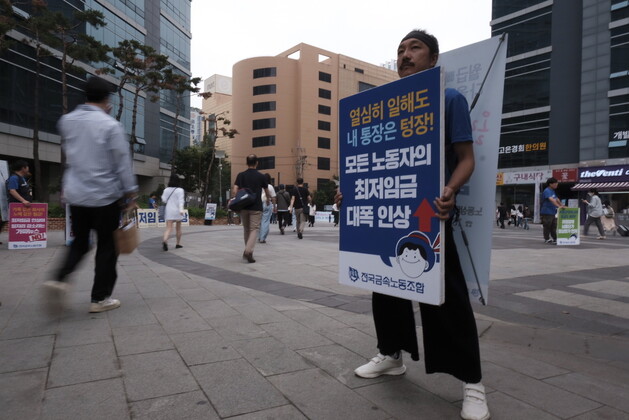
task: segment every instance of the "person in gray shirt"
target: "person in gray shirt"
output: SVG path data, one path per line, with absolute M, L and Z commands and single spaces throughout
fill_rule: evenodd
M 118 257 L 114 239 L 114 231 L 118 228 L 122 209 L 134 208 L 138 188 L 133 170 L 130 148 L 123 126 L 110 115 L 111 107 L 109 99 L 113 86 L 100 77 L 90 77 L 85 86 L 86 103 L 78 106 L 75 110 L 61 117 L 58 123 L 58 128 L 62 138 L 62 150 L 66 157 L 66 164 L 62 185 L 62 197 L 70 206 L 74 239 L 61 266 L 57 272 L 55 280 L 44 282 L 49 294 L 48 298 L 58 304 L 67 287 L 67 276 L 72 273 L 85 254 L 89 251 L 89 236 L 92 229 L 97 232 L 97 246 L 93 287 L 91 293 L 90 313 L 106 311 L 120 307 L 120 301 L 111 297 L 117 278 L 116 265 Z
M 583 235 L 587 237 L 589 228 L 592 223 L 596 224 L 599 232 L 599 235 L 597 239 L 605 239 L 605 231 L 602 224 L 601 219 L 603 215 L 603 208 L 602 203 L 598 195 L 598 191 L 592 187 L 588 193 L 588 199 L 581 200 L 587 207 L 587 218 L 585 222 L 584 227 Z

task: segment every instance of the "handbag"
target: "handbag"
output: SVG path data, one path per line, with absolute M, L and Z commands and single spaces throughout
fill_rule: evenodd
M 138 227 L 135 221 L 134 212 L 133 210 L 131 211 L 124 211 L 122 215 L 120 226 L 114 231 L 114 237 L 116 248 L 118 254 L 130 254 L 137 248 L 139 241 L 139 234 Z
M 174 188 L 169 195 L 165 203 L 158 206 L 158 220 L 165 220 L 165 215 L 166 205 L 168 201 L 174 192 L 177 188 Z
M 228 208 L 233 211 L 238 212 L 243 209 L 250 206 L 255 203 L 256 199 L 256 194 L 248 188 L 243 188 L 238 191 L 236 195 L 228 204 Z

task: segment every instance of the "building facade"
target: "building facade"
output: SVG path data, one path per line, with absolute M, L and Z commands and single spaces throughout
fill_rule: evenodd
M 339 174 L 338 145 L 338 100 L 373 87 L 398 79 L 397 72 L 302 43 L 273 57 L 259 57 L 247 59 L 236 63 L 233 68 L 233 125 L 240 133 L 232 142 L 232 182 L 238 173 L 246 168 L 245 159 L 248 154 L 255 153 L 259 159 L 258 170 L 270 174 L 275 185 L 281 184 L 294 185 L 296 177 L 302 177 L 312 190 L 320 189 Z
M 509 33 L 508 55 L 506 72 L 500 149 L 497 199 L 508 204 L 533 204 L 536 190 L 548 175 L 560 180 L 558 196 L 563 199 L 578 199 L 579 191 L 590 188 L 591 177 L 581 179 L 581 173 L 592 173 L 591 168 L 617 168 L 629 163 L 629 2 L 621 0 L 493 0 L 492 36 Z M 620 184 L 600 188 L 616 209 L 623 209 L 629 205 L 629 188 Z
M 190 76 L 190 0 L 47 0 L 47 8 L 53 11 L 61 11 L 69 17 L 73 11 L 96 10 L 103 13 L 107 24 L 99 29 L 85 24 L 84 32 L 109 47 L 116 47 L 121 40 L 136 40 L 169 57 L 169 62 L 176 72 Z M 14 41 L 7 50 L 0 52 L 0 159 L 11 162 L 20 159 L 28 160 L 33 171 L 33 136 L 34 120 L 33 107 L 35 71 L 34 49 L 23 42 L 24 33 L 14 29 L 6 35 Z M 159 101 L 153 102 L 142 92 L 139 99 L 135 134 L 137 142 L 134 147 L 134 165 L 142 193 L 148 193 L 169 177 L 176 112 L 176 98 L 171 92 L 161 91 Z M 43 197 L 47 200 L 54 200 L 58 193 L 60 182 L 60 139 L 56 129 L 56 123 L 62 114 L 61 71 L 61 53 L 53 48 L 48 48 L 52 54 L 43 61 L 44 70 L 40 77 L 39 149 L 40 153 Z M 118 86 L 120 74 L 112 54 L 107 63 L 76 62 L 87 74 L 72 72 L 68 79 L 69 92 L 68 99 L 70 111 L 84 100 L 81 90 L 84 80 L 102 67 L 110 67 L 114 73 L 101 76 Z M 180 146 L 187 145 L 190 137 L 190 98 L 184 98 L 177 124 Z M 133 86 L 127 86 L 123 91 L 123 113 L 120 120 L 127 132 L 131 133 Z M 16 17 L 25 18 L 29 16 L 28 2 L 14 2 L 13 10 Z M 117 113 L 120 104 L 117 95 L 112 95 L 113 115 Z

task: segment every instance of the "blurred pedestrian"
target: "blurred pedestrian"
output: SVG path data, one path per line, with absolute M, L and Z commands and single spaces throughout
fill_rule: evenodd
M 62 185 L 62 196 L 70 206 L 72 227 L 74 238 L 54 281 L 45 281 L 49 302 L 59 304 L 67 288 L 67 278 L 74 270 L 89 249 L 89 236 L 92 229 L 97 232 L 94 279 L 91 295 L 90 312 L 102 312 L 120 307 L 120 301 L 111 297 L 117 278 L 116 266 L 118 255 L 115 245 L 114 232 L 119 227 L 122 204 L 127 210 L 135 208 L 138 188 L 133 170 L 129 144 L 123 126 L 111 116 L 110 96 L 115 87 L 100 77 L 90 77 L 85 86 L 86 103 L 78 106 L 71 112 L 61 117 L 57 127 L 62 138 L 61 146 L 66 158 L 66 164 Z
M 583 235 L 587 237 L 589 228 L 592 223 L 596 224 L 599 232 L 599 235 L 597 239 L 605 239 L 605 233 L 601 219 L 603 215 L 603 206 L 601 201 L 598 195 L 598 191 L 594 188 L 591 188 L 588 192 L 588 199 L 581 200 L 587 207 L 587 218 L 584 225 Z
M 180 187 L 180 179 L 176 174 L 172 174 L 169 181 L 168 186 L 162 193 L 161 199 L 165 206 L 164 219 L 166 223 L 166 228 L 163 237 L 162 249 L 168 252 L 168 247 L 167 242 L 174 226 L 176 230 L 176 249 L 182 248 L 181 242 L 182 236 L 182 232 L 181 223 L 185 214 L 184 206 L 185 198 L 185 193 L 184 189 Z
M 315 219 L 317 208 L 315 203 L 313 202 L 312 202 L 308 204 L 309 208 L 308 221 L 308 225 L 309 227 L 313 227 L 315 223 Z
M 278 226 L 281 234 L 284 235 L 286 227 L 290 225 L 292 216 L 289 211 L 290 199 L 290 194 L 286 191 L 284 183 L 279 185 L 279 190 L 276 195 Z
M 264 175 L 267 185 L 267 190 L 262 189 L 262 203 L 263 209 L 262 213 L 260 229 L 258 235 L 258 241 L 261 243 L 266 243 L 266 238 L 268 235 L 270 228 L 271 217 L 273 213 L 276 201 L 276 193 L 273 186 L 271 184 L 271 178 L 270 174 L 266 173 Z M 266 195 L 266 190 L 271 194 L 268 198 Z
M 307 204 L 311 203 L 311 197 L 309 191 L 304 185 L 303 178 L 299 177 L 296 181 L 297 185 L 293 189 L 291 196 L 290 208 L 295 210 L 296 227 L 298 238 L 303 240 L 303 234 L 306 223 L 308 219 L 308 215 L 304 211 L 308 209 Z
M 547 179 L 546 185 L 547 185 L 543 192 L 542 197 L 543 200 L 540 211 L 543 228 L 543 235 L 545 243 L 550 244 L 556 244 L 557 240 L 557 208 L 565 208 L 557 197 L 555 191 L 558 186 L 558 182 L 555 178 L 551 177 Z

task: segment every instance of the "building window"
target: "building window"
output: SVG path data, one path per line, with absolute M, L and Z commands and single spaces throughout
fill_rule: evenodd
M 317 178 L 317 190 L 322 191 L 326 190 L 331 182 L 332 184 L 333 182 L 333 181 L 329 179 L 325 178 Z
M 359 68 L 355 68 L 355 70 L 354 68 L 355 72 L 362 74 L 364 74 L 364 70 Z
M 257 147 L 274 146 L 275 144 L 275 135 L 268 135 L 270 136 L 266 136 L 254 137 L 252 140 L 252 147 L 256 148 Z
M 276 119 L 274 118 L 267 118 L 265 119 L 261 119 L 253 120 L 252 123 L 252 129 L 255 130 L 274 128 L 275 128 L 276 124 Z
M 358 91 L 361 92 L 368 90 L 375 87 L 377 86 L 371 84 L 360 81 L 358 83 Z
M 267 101 L 269 102 L 265 102 L 253 103 L 253 112 L 275 111 L 276 109 L 276 102 L 274 101 Z
M 331 74 L 319 71 L 319 80 L 325 82 L 331 83 L 332 79 L 332 78 Z
M 269 157 L 259 157 L 258 160 L 258 164 L 257 169 L 259 170 L 274 169 L 275 167 L 275 158 L 276 157 L 273 156 Z
M 319 88 L 319 97 L 322 98 L 327 99 L 331 99 L 332 96 L 332 92 L 330 90 Z
M 320 170 L 330 170 L 330 158 L 320 157 L 318 157 L 317 160 L 317 169 Z
M 329 106 L 322 105 L 318 105 L 318 113 L 321 114 L 327 115 L 331 115 L 331 107 Z
M 275 77 L 276 75 L 276 68 L 275 67 L 271 67 L 267 68 L 253 69 L 253 77 L 254 79 L 258 78 L 269 77 Z
M 330 149 L 331 147 L 331 142 L 330 138 L 320 137 L 318 137 L 318 148 L 325 149 Z
M 520 16 L 515 19 L 502 22 L 492 27 L 492 36 L 497 36 L 505 32 L 509 34 L 509 39 L 507 55 L 509 57 L 551 46 L 552 7 L 550 6 L 545 8 L 537 10 L 526 15 Z
M 319 120 L 318 123 L 318 129 L 320 130 L 327 131 L 331 131 L 331 123 L 326 121 L 323 121 Z
M 271 85 L 267 85 L 255 86 L 253 88 L 253 95 L 273 94 L 276 93 L 276 85 L 274 84 L 269 84 Z

